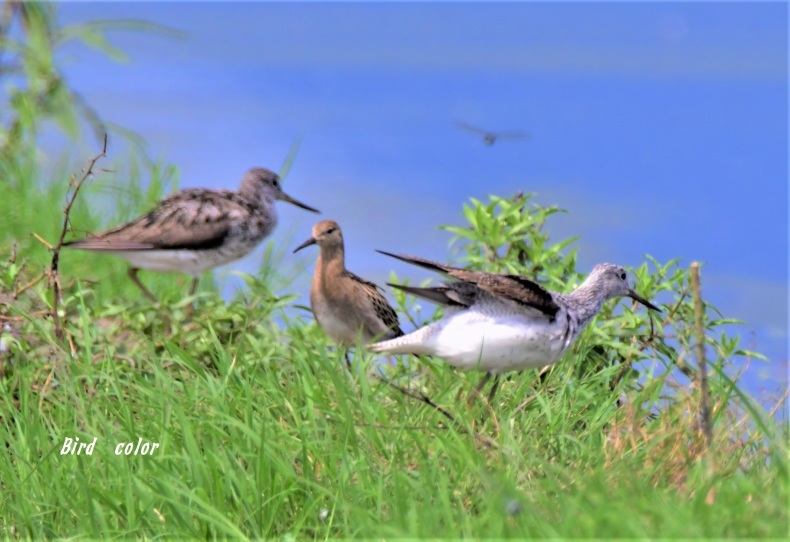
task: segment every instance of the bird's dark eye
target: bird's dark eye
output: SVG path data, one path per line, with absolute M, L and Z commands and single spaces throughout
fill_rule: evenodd
M 279 182 L 275 179 L 273 182 L 273 186 L 276 187 L 280 186 L 279 185 Z
M 326 234 L 332 234 L 335 230 L 334 226 L 333 228 L 328 228 L 330 229 L 326 230 Z
M 621 280 L 626 280 L 627 276 L 625 272 L 621 272 L 620 276 Z

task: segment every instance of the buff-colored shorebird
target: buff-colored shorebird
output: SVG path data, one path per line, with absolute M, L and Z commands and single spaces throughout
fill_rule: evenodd
M 69 248 L 114 254 L 130 262 L 129 276 L 148 298 L 156 303 L 157 299 L 139 280 L 137 273 L 139 269 L 181 272 L 193 276 L 190 295 L 194 294 L 201 274 L 205 271 L 241 258 L 251 251 L 274 230 L 277 223 L 277 215 L 274 204 L 279 199 L 315 213 L 319 211 L 292 198 L 283 191 L 279 176 L 268 169 L 257 167 L 245 172 L 238 191 L 194 188 L 180 191 L 160 201 L 154 210 L 139 218 L 110 230 L 64 244 Z
M 384 254 L 457 279 L 437 287 L 423 288 L 390 284 L 404 291 L 447 307 L 441 319 L 404 336 L 371 344 L 368 348 L 374 352 L 390 354 L 424 354 L 438 356 L 454 366 L 465 370 L 476 369 L 487 373 L 476 389 L 476 395 L 493 375 L 496 379 L 489 395 L 489 402 L 493 400 L 501 373 L 551 365 L 560 359 L 607 300 L 625 295 L 656 311 L 661 310 L 636 293 L 628 283 L 626 271 L 622 267 L 605 263 L 597 265 L 583 283 L 569 295 L 549 291 L 533 281 L 519 275 L 505 275 L 462 269 L 420 258 L 379 251 Z
M 403 335 L 396 313 L 383 296 L 378 286 L 357 276 L 345 268 L 344 243 L 341 230 L 337 222 L 327 220 L 318 223 L 313 228 L 311 237 L 295 249 L 294 253 L 308 246 L 317 244 L 320 249 L 314 272 L 310 293 L 311 307 L 317 321 L 326 334 L 343 348 L 360 344 L 367 344 L 375 340 L 392 339 Z M 350 362 L 346 353 L 346 363 Z

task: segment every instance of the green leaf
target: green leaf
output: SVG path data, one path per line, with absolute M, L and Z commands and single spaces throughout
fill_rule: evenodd
M 115 62 L 126 62 L 130 58 L 124 52 L 110 44 L 106 36 L 98 31 L 82 25 L 78 32 L 75 33 L 75 37 L 80 41 L 89 46 L 101 52 Z

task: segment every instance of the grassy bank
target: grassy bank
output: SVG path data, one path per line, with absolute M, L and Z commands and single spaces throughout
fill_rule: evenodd
M 352 371 L 277 274 L 279 247 L 270 249 L 257 276 L 246 276 L 247 288 L 236 299 L 222 300 L 208 275 L 194 299 L 184 299 L 188 278 L 146 272 L 143 277 L 164 305 L 153 307 L 126 277 L 124 262 L 107 256 L 64 253 L 58 269 L 59 295 L 55 290 L 51 249 L 65 233 L 76 236 L 130 219 L 175 186 L 175 171 L 118 153 L 86 182 L 66 221 L 62 211 L 81 175 L 71 158 L 42 174 L 38 147 L 42 126 L 58 126 L 71 146 L 81 144 L 86 126 L 103 134 L 107 127 L 70 87 L 58 64 L 63 44 L 76 38 L 118 57 L 103 35 L 108 28 L 151 28 L 139 22 L 103 21 L 59 29 L 53 4 L 5 2 L 2 17 L 17 24 L 18 34 L 0 39 L 4 62 L 19 63 L 21 75 L 12 80 L 0 69 L 6 92 L 0 96 L 0 433 L 0 535 L 8 538 L 195 537 L 306 539 L 310 538 L 737 537 L 788 537 L 787 421 L 765 411 L 738 387 L 735 361 L 757 355 L 741 348 L 729 320 L 708 305 L 696 316 L 687 262 L 651 260 L 634 270 L 639 293 L 663 306 L 665 313 L 652 317 L 625 302 L 608 304 L 565 357 L 548 371 L 526 371 L 503 382 L 493 405 L 477 399 L 468 409 L 465 401 L 481 376 L 457 372 L 438 359 L 403 360 L 376 379 L 382 366 L 367 354 L 355 352 Z M 470 202 L 463 210 L 464 226 L 448 227 L 456 253 L 432 256 L 478 269 L 522 274 L 562 292 L 580 283 L 572 240 L 550 242 L 546 224 L 558 208 L 537 206 L 529 195 Z M 702 328 L 709 370 L 712 442 L 705 443 L 701 410 L 697 325 Z M 417 312 L 403 296 L 395 295 L 404 329 L 410 330 Z M 420 398 L 423 393 L 453 417 L 386 384 L 388 378 Z M 91 443 L 91 455 L 63 453 L 65 443 Z
M 249 277 L 247 293 L 227 303 L 208 287 L 199 294 L 193 318 L 184 312 L 186 282 L 170 275 L 159 280 L 157 293 L 169 301 L 166 309 L 156 309 L 127 286 L 123 270 L 100 271 L 102 295 L 90 274 L 81 278 L 63 271 L 62 340 L 55 338 L 47 280 L 18 293 L 38 270 L 7 254 L 1 269 L 4 332 L 0 389 L 0 439 L 6 447 L 0 466 L 0 530 L 10 537 L 147 536 L 320 538 L 375 537 L 676 537 L 779 537 L 787 535 L 787 427 L 779 426 L 727 377 L 727 356 L 737 355 L 737 342 L 717 340 L 711 376 L 715 440 L 707 454 L 699 424 L 699 394 L 686 375 L 693 375 L 693 361 L 683 357 L 687 302 L 679 295 L 686 277 L 667 270 L 639 273 L 642 290 L 654 295 L 663 289 L 674 321 L 658 328 L 677 333 L 672 342 L 657 332 L 648 339 L 644 313 L 606 311 L 565 358 L 548 372 L 528 371 L 504 382 L 494 404 L 464 402 L 480 375 L 459 373 L 434 359 L 390 369 L 388 376 L 403 386 L 422 391 L 457 418 L 454 424 L 439 412 L 370 376 L 376 361 L 356 352 L 354 374 L 346 372 L 342 357 L 304 310 L 293 309 L 293 297 L 270 291 L 268 280 Z M 573 260 L 546 247 L 545 254 L 555 254 L 556 281 L 574 281 Z M 116 455 L 118 443 L 158 442 L 154 455 Z M 92 455 L 61 455 L 66 437 L 96 443 Z M 519 220 L 532 220 L 540 233 L 546 218 L 537 207 L 523 205 Z M 633 375 L 632 362 L 656 361 L 656 371 Z M 495 202 L 489 215 L 509 229 Z M 466 248 L 470 266 L 482 240 Z M 479 222 L 470 230 L 485 235 L 486 225 Z

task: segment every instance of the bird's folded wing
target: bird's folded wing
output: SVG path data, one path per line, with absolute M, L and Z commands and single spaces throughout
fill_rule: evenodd
M 417 287 L 390 283 L 386 283 L 390 286 L 404 291 L 415 296 L 444 306 L 461 307 L 469 307 L 474 303 L 475 296 L 463 295 L 458 289 L 451 286 L 427 287 Z
M 378 295 L 373 298 L 373 306 L 377 316 L 392 333 L 389 338 L 393 338 L 404 334 L 399 325 L 399 320 L 396 313 L 383 296 L 376 291 Z M 376 329 L 373 333 L 377 333 Z
M 384 291 L 381 287 L 376 284 L 372 282 L 362 278 L 355 274 L 350 271 L 346 270 L 345 272 L 347 276 L 364 287 L 371 288 L 377 292 L 380 291 Z
M 473 284 L 495 296 L 511 300 L 516 302 L 539 310 L 550 317 L 554 317 L 560 308 L 552 298 L 551 293 L 538 284 L 524 277 L 516 275 L 504 275 L 463 269 L 450 266 L 422 258 L 404 255 L 399 255 L 379 250 L 378 252 L 415 265 Z M 447 297 L 448 292 L 441 289 L 422 289 L 419 294 L 415 290 L 412 293 L 445 305 L 455 305 L 464 304 L 459 301 Z
M 434 261 L 414 256 L 396 254 L 381 250 L 377 250 L 375 251 L 402 261 L 428 269 L 432 271 L 448 275 L 451 270 L 456 270 L 458 269 Z
M 68 243 L 66 245 L 76 248 L 99 251 L 146 250 L 158 249 L 163 250 L 205 250 L 219 247 L 240 217 L 245 212 L 241 203 L 219 197 L 217 193 L 194 190 L 180 192 L 160 202 L 156 209 L 142 217 L 97 235 Z
M 404 335 L 399 326 L 399 320 L 395 311 L 389 304 L 381 292 L 384 291 L 376 284 L 366 280 L 349 271 L 346 271 L 347 275 L 357 283 L 359 287 L 364 289 L 373 306 L 376 316 L 389 329 L 394 333 L 389 338 Z M 373 329 L 368 330 L 371 335 L 377 335 L 381 331 Z
M 524 277 L 516 275 L 500 275 L 488 273 L 479 273 L 483 275 L 476 282 L 481 288 L 499 297 L 506 298 L 516 302 L 539 310 L 548 316 L 553 318 L 560 309 L 559 305 L 555 302 L 550 292 L 538 284 Z

